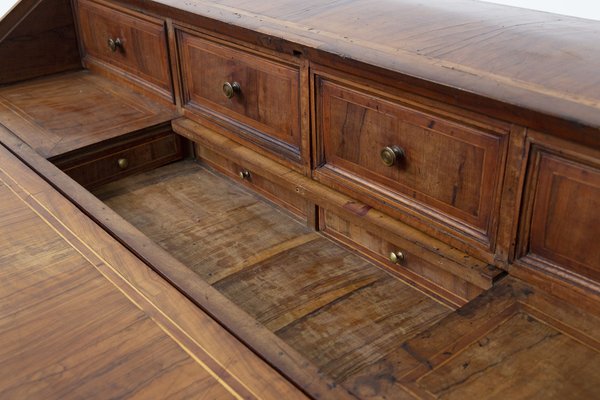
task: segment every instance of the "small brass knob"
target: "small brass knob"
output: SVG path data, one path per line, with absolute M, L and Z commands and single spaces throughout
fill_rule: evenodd
M 392 251 L 389 256 L 389 260 L 393 263 L 396 264 L 400 264 L 405 258 L 404 253 L 400 251 Z
M 380 155 L 382 161 L 384 165 L 390 167 L 396 164 L 402 160 L 406 156 L 404 151 L 401 147 L 393 145 L 395 146 L 389 146 L 385 147 L 381 150 Z
M 125 158 L 119 158 L 117 162 L 119 168 L 123 170 L 127 168 L 129 164 L 127 159 Z
M 122 48 L 122 42 L 120 38 L 112 39 L 114 38 L 109 38 L 108 41 L 108 45 L 111 51 L 114 52 L 119 48 Z
M 239 174 L 240 178 L 244 180 L 248 180 L 250 177 L 250 172 L 248 170 L 244 169 L 239 172 Z
M 237 82 L 229 83 L 231 82 L 225 82 L 222 87 L 223 94 L 229 99 L 230 99 L 236 94 L 241 92 L 241 87 L 239 83 Z

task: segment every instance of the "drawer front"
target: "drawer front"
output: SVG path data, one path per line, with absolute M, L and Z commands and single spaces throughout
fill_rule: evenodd
M 168 57 L 166 34 L 163 22 L 157 19 L 144 16 L 136 17 L 99 4 L 84 0 L 78 0 L 79 28 L 86 59 L 92 58 L 112 65 L 130 73 L 132 79 L 143 79 L 160 91 L 172 97 L 171 79 Z
M 196 144 L 195 148 L 196 156 L 198 160 L 207 164 L 218 171 L 228 176 L 238 180 L 245 186 L 264 196 L 271 201 L 286 209 L 302 220 L 307 220 L 309 205 L 308 201 L 294 192 L 286 189 L 277 184 L 262 177 L 259 173 L 249 170 L 242 165 L 228 159 L 224 157 L 216 152 Z
M 600 169 L 598 165 L 594 166 L 588 165 L 541 150 L 533 152 L 537 167 L 536 178 L 531 181 L 531 202 L 532 206 L 528 212 L 530 223 L 527 254 L 553 268 L 566 269 L 579 275 L 600 282 L 600 246 L 598 242 L 600 235 Z
M 243 51 L 208 41 L 180 31 L 180 52 L 182 59 L 182 66 L 184 93 L 184 101 L 186 109 L 199 111 L 216 116 L 233 126 L 235 131 L 245 138 L 277 154 L 282 154 L 293 160 L 300 161 L 301 135 L 299 87 L 299 67 L 281 64 Z M 223 87 L 228 84 L 232 87 L 225 87 L 231 91 L 228 98 Z
M 498 209 L 501 180 L 507 144 L 507 132 L 489 132 L 456 122 L 456 120 L 395 101 L 388 100 L 325 80 L 318 79 L 318 140 L 322 145 L 322 154 L 315 178 L 337 185 L 338 189 L 367 194 L 366 203 L 377 198 L 381 204 L 386 204 L 435 219 L 488 243 L 493 229 L 493 212 Z M 386 165 L 382 158 L 382 150 L 386 149 L 387 160 L 392 165 Z
M 170 131 L 145 135 L 128 140 L 121 140 L 117 143 L 81 152 L 77 154 L 64 156 L 59 159 L 51 160 L 68 175 L 83 186 L 90 188 L 130 175 L 154 168 L 182 158 L 181 138 Z
M 358 251 L 390 272 L 406 280 L 432 295 L 454 306 L 461 306 L 479 295 L 485 289 L 468 281 L 459 273 L 453 273 L 439 266 L 450 263 L 447 259 L 400 237 L 382 237 L 381 233 L 369 230 L 348 220 L 331 210 L 327 209 L 320 209 L 319 223 L 321 231 L 326 235 L 345 244 L 353 249 Z M 390 256 L 392 252 L 400 258 L 390 261 Z M 493 278 L 489 278 L 488 284 L 485 288 L 491 287 Z

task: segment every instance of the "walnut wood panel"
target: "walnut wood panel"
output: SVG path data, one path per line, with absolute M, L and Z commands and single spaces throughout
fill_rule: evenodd
M 171 132 L 170 127 L 160 127 L 150 131 L 118 138 L 114 143 L 108 143 L 102 146 L 94 146 L 50 160 L 76 181 L 84 186 L 89 188 L 136 173 L 147 170 L 181 159 L 183 155 L 181 137 Z
M 84 71 L 58 75 L 0 88 L 0 121 L 43 156 L 47 158 L 58 155 L 128 133 L 169 121 L 175 114 L 175 110 L 151 100 L 138 93 L 111 82 L 107 79 Z
M 0 268 L 3 283 L 0 288 L 0 393 L 6 398 L 104 398 L 108 397 L 215 398 L 305 398 L 298 390 L 267 366 L 216 323 L 91 221 L 4 148 L 0 147 Z
M 25 14 L 11 21 L 10 14 L 4 17 L 0 24 L 14 24 L 8 29 L 2 29 L 9 27 L 0 27 L 0 78 L 0 85 L 70 70 L 81 69 L 81 64 L 70 1 L 66 0 L 43 0 L 35 4 L 21 1 L 10 13 L 19 13 L 19 8 L 28 6 L 31 8 L 21 11 Z
M 84 54 L 84 62 L 98 60 L 117 67 L 129 73 L 130 78 L 136 80 L 140 78 L 153 86 L 155 90 L 162 92 L 167 98 L 172 98 L 172 86 L 166 32 L 163 21 L 131 12 L 121 12 L 106 6 L 86 0 L 77 0 L 77 7 L 78 22 Z M 120 45 L 113 51 L 108 44 L 109 39 L 115 40 L 120 39 Z
M 190 161 L 185 161 L 105 185 L 95 191 L 105 202 L 251 315 L 311 360 L 327 375 L 338 381 L 382 357 L 400 340 L 436 321 L 452 310 L 327 239 L 231 182 Z
M 493 247 L 499 199 L 499 190 L 502 180 L 507 141 L 505 132 L 484 131 L 462 123 L 460 115 L 446 116 L 424 111 L 413 104 L 404 104 L 368 93 L 363 93 L 322 78 L 317 78 L 317 139 L 321 146 L 322 156 L 317 160 L 318 170 L 314 173 L 317 179 L 350 193 L 360 190 L 380 199 L 380 205 L 394 203 L 402 209 L 434 219 L 477 239 L 488 247 Z M 383 165 L 379 152 L 387 146 L 399 146 L 405 153 L 393 166 Z
M 298 195 L 297 191 L 291 191 L 261 176 L 260 171 L 250 170 L 244 167 L 242 163 L 238 163 L 230 160 L 224 157 L 219 153 L 212 151 L 205 147 L 196 145 L 195 148 L 195 153 L 197 160 L 203 162 L 220 172 L 231 177 L 282 207 L 304 220 L 311 217 L 310 209 L 315 207 L 305 199 Z M 315 222 L 308 220 L 308 224 L 312 226 Z
M 524 209 L 520 255 L 525 257 L 525 262 L 529 262 L 553 274 L 566 275 L 567 279 L 576 280 L 578 276 L 600 283 L 600 248 L 597 244 L 597 239 L 600 234 L 600 170 L 597 160 L 586 159 L 582 154 L 574 155 L 570 154 L 560 155 L 552 149 L 534 145 L 532 148 L 528 184 L 527 205 Z
M 275 153 L 297 162 L 301 160 L 302 139 L 301 133 L 300 85 L 299 66 L 277 62 L 243 50 L 207 40 L 179 30 L 179 37 L 184 95 L 184 104 L 187 109 L 201 111 L 205 113 L 221 115 L 230 123 L 234 125 L 233 129 L 243 137 Z M 239 92 L 228 98 L 223 93 L 223 85 L 226 81 L 231 84 L 237 82 L 240 86 Z
M 455 306 L 461 306 L 478 295 L 485 289 L 489 289 L 502 274 L 501 270 L 484 264 L 476 265 L 461 264 L 434 253 L 410 241 L 396 235 L 388 234 L 384 237 L 364 227 L 356 225 L 341 217 L 331 210 L 321 209 L 319 221 L 321 231 L 359 251 L 383 267 L 425 291 Z M 389 261 L 390 252 L 401 251 L 405 259 L 396 264 Z

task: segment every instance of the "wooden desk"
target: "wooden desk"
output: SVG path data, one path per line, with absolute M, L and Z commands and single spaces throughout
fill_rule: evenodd
M 112 238 L 5 148 L 0 146 L 0 306 L 0 398 L 198 398 L 234 398 L 299 399 L 305 396 L 142 262 Z

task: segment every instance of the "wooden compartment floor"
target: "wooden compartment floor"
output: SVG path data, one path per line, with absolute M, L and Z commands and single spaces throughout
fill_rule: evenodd
M 512 278 L 506 279 L 494 288 L 459 310 L 452 310 L 300 223 L 285 212 L 194 161 L 185 161 L 103 186 L 94 192 L 99 198 L 275 334 L 305 356 L 335 381 L 362 398 L 545 398 L 592 398 L 600 393 L 600 379 L 597 375 L 600 365 L 600 320 L 597 314 L 583 312 Z

